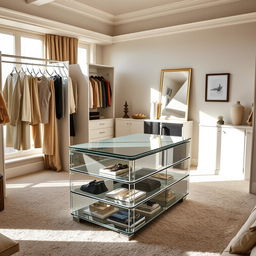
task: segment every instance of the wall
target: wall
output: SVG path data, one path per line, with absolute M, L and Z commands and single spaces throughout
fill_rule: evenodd
M 193 153 L 192 157 L 196 160 L 198 149 L 198 126 L 199 122 L 206 122 L 210 121 L 215 123 L 217 116 L 222 115 L 224 116 L 225 123 L 230 123 L 230 107 L 238 100 L 247 107 L 246 114 L 248 116 L 249 109 L 253 101 L 256 43 L 256 23 L 237 25 L 199 31 L 183 33 L 161 37 L 144 39 L 111 45 L 103 48 L 103 63 L 115 66 L 116 82 L 116 112 L 117 116 L 121 117 L 123 112 L 123 105 L 126 99 L 129 106 L 130 114 L 137 112 L 141 112 L 145 113 L 149 116 L 151 96 L 151 89 L 159 90 L 160 70 L 164 68 L 193 68 L 189 119 L 194 120 L 194 138 Z M 205 74 L 210 73 L 225 73 L 227 72 L 231 73 L 230 90 L 230 101 L 226 103 L 217 103 L 205 102 Z

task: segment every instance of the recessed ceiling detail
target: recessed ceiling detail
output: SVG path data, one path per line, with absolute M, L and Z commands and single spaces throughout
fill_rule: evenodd
M 128 0 L 103 0 L 55 0 L 51 5 L 62 8 L 85 15 L 85 16 L 99 20 L 108 24 L 117 25 L 133 22 L 141 20 L 145 20 L 157 17 L 169 15 L 184 12 L 210 7 L 217 6 L 230 3 L 235 3 L 243 0 Z

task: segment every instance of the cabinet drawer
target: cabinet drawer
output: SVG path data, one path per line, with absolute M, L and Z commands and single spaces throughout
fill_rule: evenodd
M 104 128 L 102 129 L 97 129 L 91 130 L 90 128 L 89 133 L 89 138 L 90 142 L 92 140 L 103 138 L 109 137 L 107 138 L 109 138 L 113 137 L 114 133 L 113 135 L 114 131 L 113 128 Z
M 182 136 L 182 130 L 183 124 L 167 123 L 162 123 L 161 134 L 161 135 L 176 136 Z
M 89 123 L 89 129 L 94 129 L 109 128 L 107 127 L 112 128 L 114 124 L 114 120 L 112 119 L 101 119 L 97 120 L 90 120 Z

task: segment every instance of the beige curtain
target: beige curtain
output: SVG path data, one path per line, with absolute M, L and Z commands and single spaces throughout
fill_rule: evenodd
M 49 34 L 45 34 L 45 42 L 46 58 L 49 59 L 61 61 L 69 61 L 69 64 L 77 64 L 78 41 L 78 39 L 69 37 L 68 37 Z
M 48 59 L 60 61 L 69 61 L 69 64 L 77 64 L 78 40 L 79 39 L 62 36 L 47 34 L 45 36 L 45 42 L 46 58 Z M 45 158 L 45 167 L 48 169 L 53 169 L 59 172 L 62 168 L 60 159 L 59 144 L 59 134 L 57 126 L 57 121 L 55 113 L 55 99 L 53 96 L 51 100 L 51 105 L 50 122 L 44 126 L 44 134 L 47 146 L 47 150 L 44 150 Z M 53 82 L 50 87 L 52 94 L 54 94 L 54 87 Z

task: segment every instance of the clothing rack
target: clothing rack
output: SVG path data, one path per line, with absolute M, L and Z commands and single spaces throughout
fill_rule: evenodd
M 59 61 L 47 59 L 31 57 L 23 56 L 13 55 L 5 54 L 1 54 L 1 51 L 0 53 L 1 58 L 0 61 L 3 63 L 15 64 L 26 65 L 30 65 L 34 66 L 34 65 L 38 66 L 51 67 L 56 67 L 65 69 L 69 69 L 68 68 L 63 61 Z M 2 58 L 7 58 L 24 59 L 35 60 L 44 62 L 46 63 L 36 63 L 26 62 L 18 61 L 2 60 Z M 60 63 L 64 64 L 62 66 L 58 65 L 52 65 L 56 63 Z
M 58 68 L 62 69 L 68 78 L 69 75 L 69 61 L 59 61 L 42 58 L 39 58 L 24 56 L 4 54 L 0 51 L 0 91 L 2 91 L 3 80 L 2 65 L 5 64 L 10 64 L 25 65 L 46 67 L 53 68 Z M 61 144 L 59 146 L 62 165 L 63 170 L 67 171 L 69 167 L 69 155 L 68 148 L 70 144 L 69 137 L 69 115 L 66 113 L 69 113 L 68 88 L 68 86 L 65 86 L 64 91 L 65 98 L 68 104 L 65 104 L 65 117 L 58 121 L 59 138 L 64 138 L 58 142 Z M 4 184 L 4 193 L 6 196 L 5 182 L 6 178 L 5 171 L 5 151 L 4 144 L 3 127 L 1 124 L 0 127 L 0 172 L 3 176 Z M 28 62 L 28 60 L 35 61 L 33 62 Z

